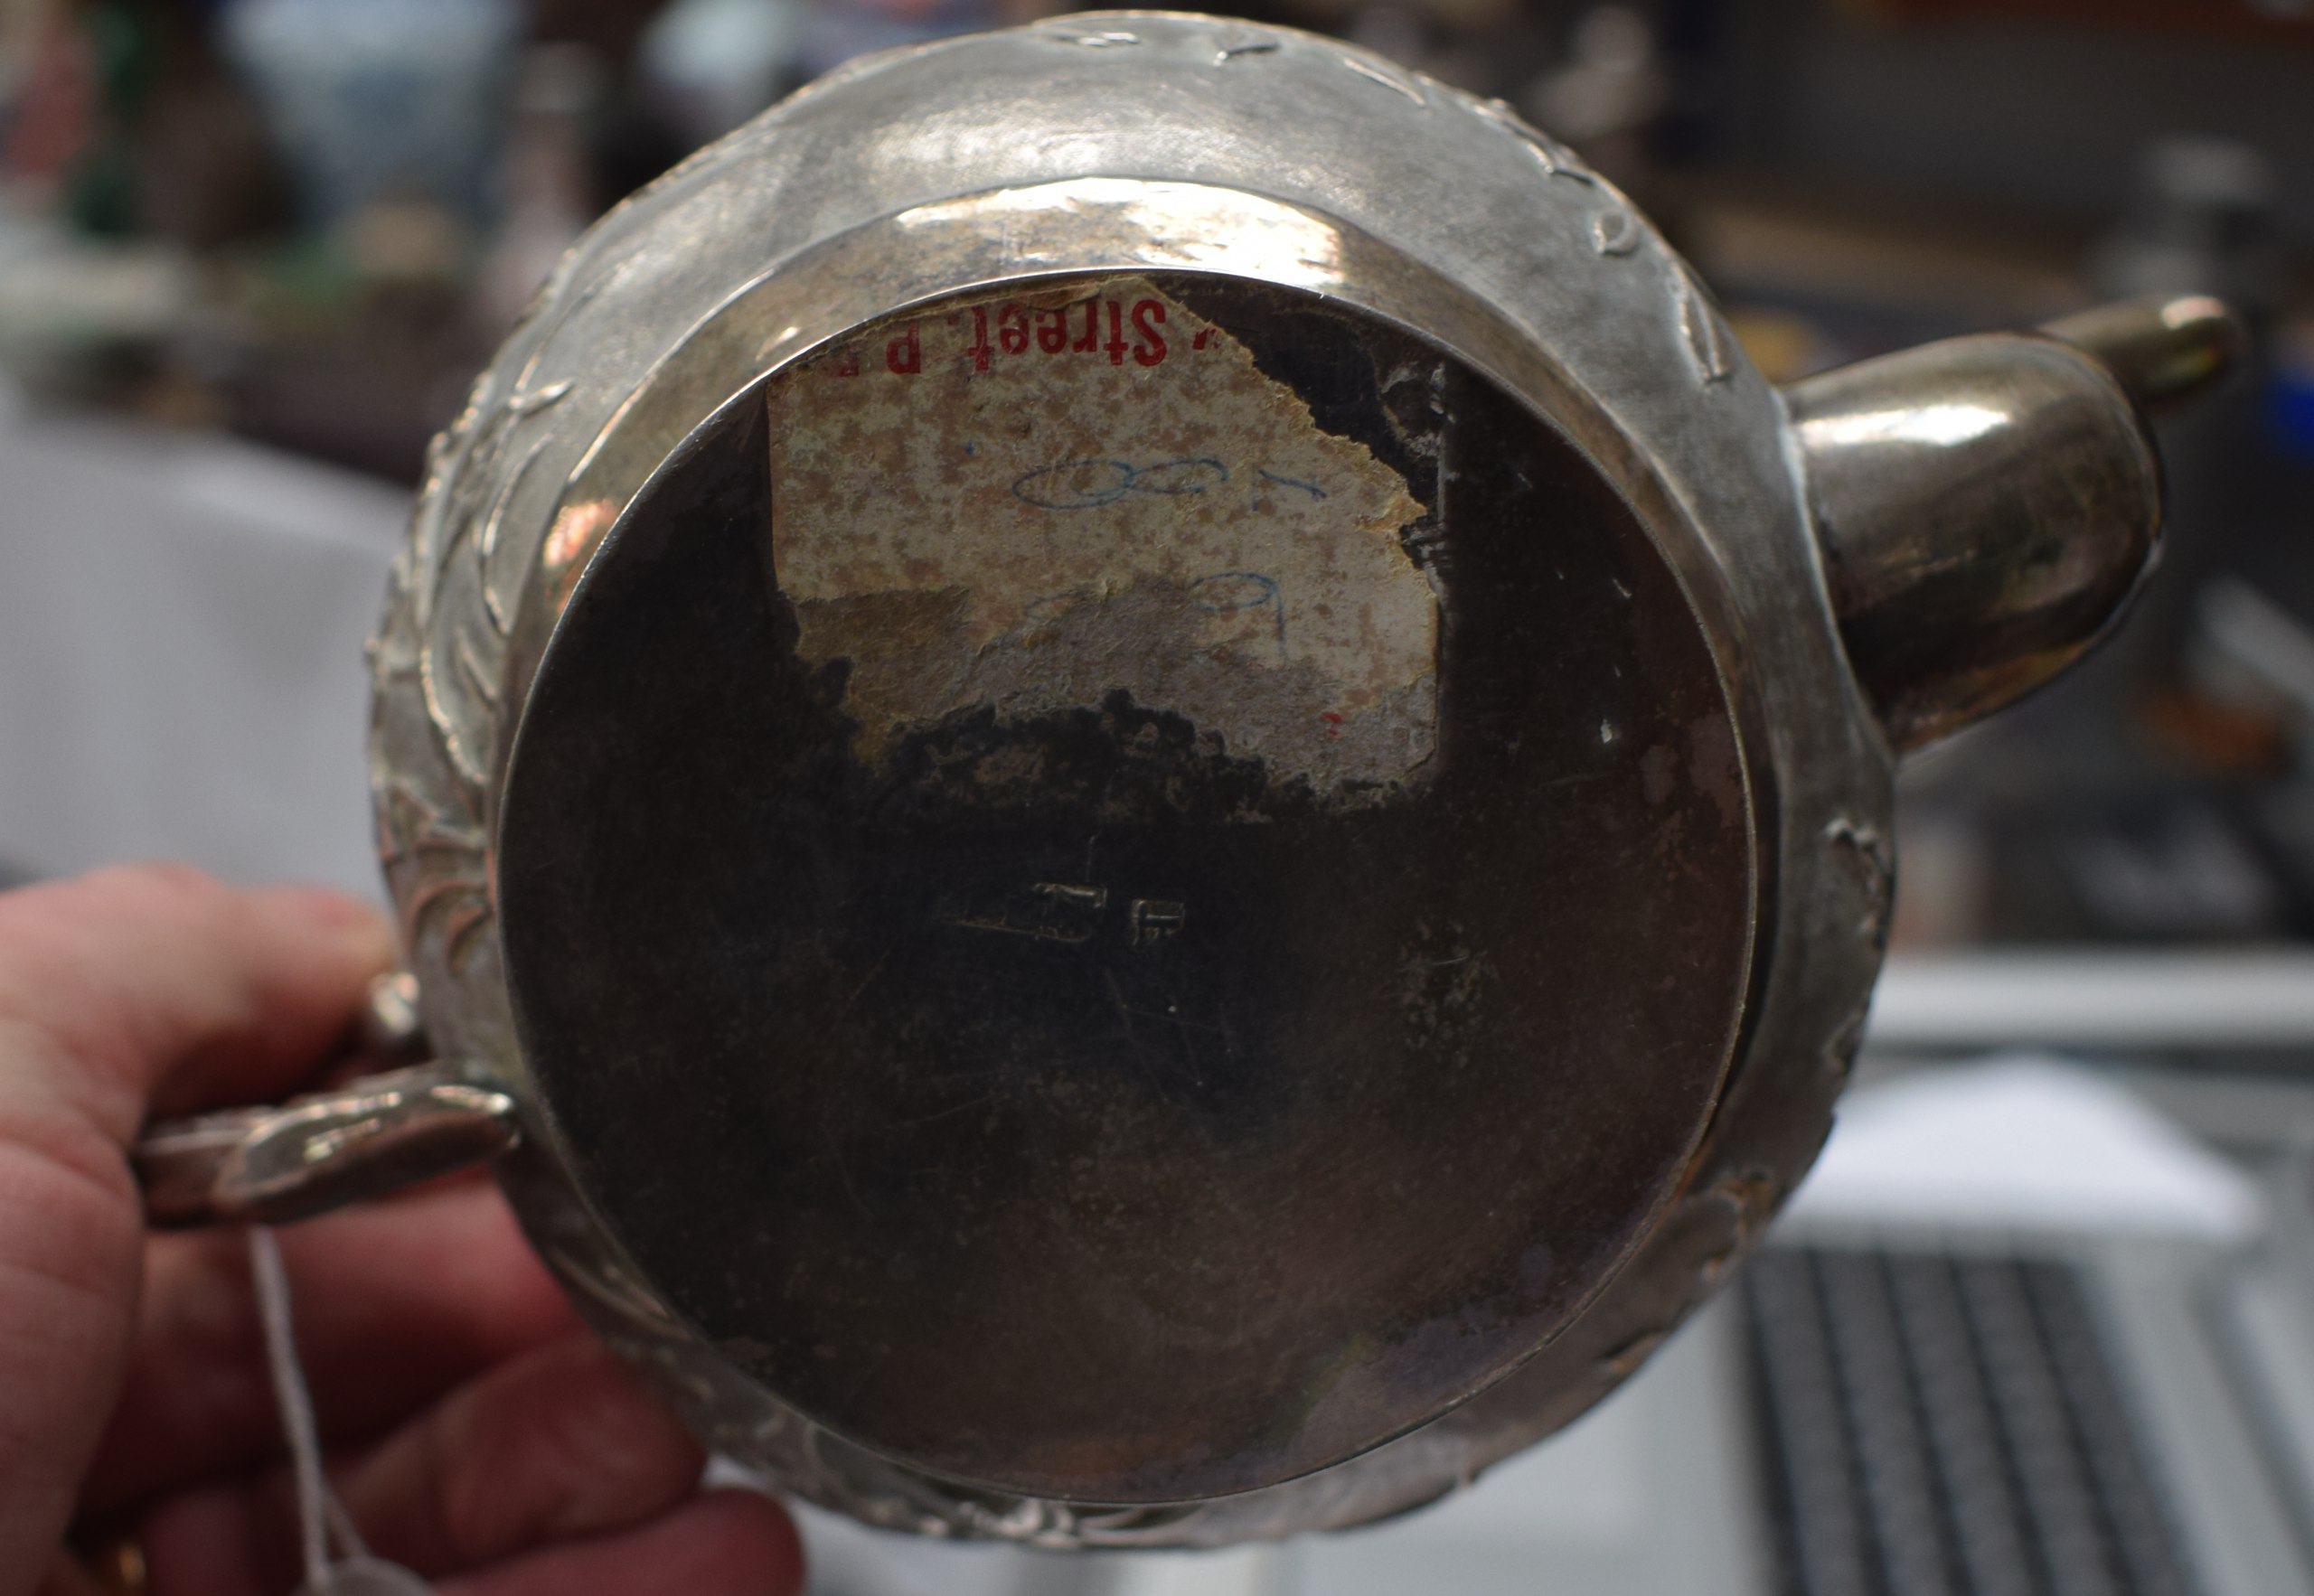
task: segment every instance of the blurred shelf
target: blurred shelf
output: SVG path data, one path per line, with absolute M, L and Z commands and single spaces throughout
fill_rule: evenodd
M 1865 1046 L 1881 1052 L 1936 1052 L 2026 1047 L 2079 1048 L 2131 1051 L 2314 1049 L 2314 949 L 2240 947 L 2189 951 L 2018 950 L 1892 956 L 1874 997 Z

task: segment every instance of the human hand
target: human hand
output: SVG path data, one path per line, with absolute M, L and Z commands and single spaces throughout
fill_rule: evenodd
M 92 1590 L 61 1547 L 66 1532 L 136 1537 L 151 1596 L 281 1596 L 299 1582 L 295 1511 L 241 1233 L 147 1234 L 126 1152 L 146 1119 L 282 1097 L 299 1087 L 345 1038 L 369 978 L 392 959 L 391 935 L 367 908 L 334 894 L 299 888 L 240 894 L 186 868 L 128 868 L 0 894 L 0 1596 Z M 802 1556 L 792 1524 L 775 1504 L 746 1492 L 698 1493 L 701 1452 L 623 1366 L 581 1328 L 486 1182 L 437 1184 L 278 1233 L 296 1308 L 298 1338 L 334 1483 L 373 1554 L 437 1581 L 444 1596 L 795 1596 Z

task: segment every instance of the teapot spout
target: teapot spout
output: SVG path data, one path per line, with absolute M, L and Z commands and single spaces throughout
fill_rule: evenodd
M 2215 386 L 2238 357 L 2244 337 L 2234 315 L 2213 298 L 2129 301 L 2082 314 L 2028 333 L 1983 334 L 1934 343 L 1812 377 L 1784 390 L 1834 608 L 1851 668 L 1897 749 L 1917 748 L 2013 702 L 2065 670 L 2112 629 L 2158 558 L 2164 495 L 2159 459 L 2146 418 Z

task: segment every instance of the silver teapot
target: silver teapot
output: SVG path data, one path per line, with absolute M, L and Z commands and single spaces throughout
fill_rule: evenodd
M 374 650 L 377 838 L 415 980 L 384 991 L 437 1061 L 287 1105 L 153 1128 L 139 1156 L 156 1223 L 293 1217 L 482 1157 L 580 1308 L 716 1449 L 795 1494 L 880 1526 L 1069 1547 L 1202 1546 L 1359 1523 L 1433 1499 L 1570 1421 L 1629 1375 L 1738 1263 L 1817 1154 L 1856 1048 L 1889 925 L 1893 760 L 2030 691 L 2090 647 L 2127 604 L 2157 551 L 2161 477 L 2142 413 L 2206 384 L 2225 365 L 2234 326 L 2209 300 L 2127 305 L 2037 332 L 1955 339 L 1775 389 L 1750 366 L 1690 269 L 1611 184 L 1511 113 L 1330 39 L 1190 15 L 1117 12 L 874 56 L 818 82 L 617 208 L 569 253 L 437 447 Z

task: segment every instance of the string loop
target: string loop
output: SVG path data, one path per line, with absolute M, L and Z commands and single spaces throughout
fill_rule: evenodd
M 324 1470 L 311 1396 L 296 1346 L 287 1281 L 276 1237 L 269 1227 L 259 1225 L 249 1229 L 250 1261 L 273 1388 L 291 1459 L 298 1511 L 301 1552 L 305 1579 L 296 1596 L 431 1596 L 431 1587 L 412 1572 L 372 1556 Z M 334 1540 L 339 1560 L 330 1558 Z

